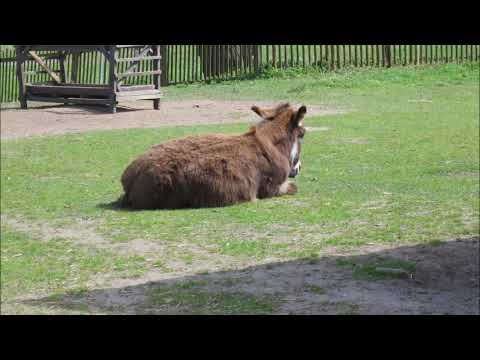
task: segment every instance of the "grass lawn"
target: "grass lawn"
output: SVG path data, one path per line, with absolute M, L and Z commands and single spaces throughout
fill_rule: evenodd
M 237 99 L 285 101 L 334 107 L 346 111 L 337 115 L 305 118 L 305 125 L 309 127 L 302 150 L 302 172 L 296 181 L 300 190 L 295 196 L 270 199 L 226 208 L 166 211 L 118 211 L 107 206 L 121 194 L 120 175 L 130 161 L 153 144 L 169 139 L 194 133 L 236 133 L 245 131 L 249 125 L 241 124 L 105 131 L 21 140 L 2 141 L 1 148 L 1 270 L 2 313 L 49 312 L 17 304 L 16 299 L 80 291 L 91 286 L 93 279 L 136 278 L 153 271 L 169 274 L 189 269 L 196 272 L 209 271 L 214 266 L 225 267 L 289 259 L 314 258 L 330 247 L 356 247 L 366 244 L 420 244 L 479 235 L 479 65 L 449 65 L 431 67 L 345 70 L 337 73 L 317 73 L 292 70 L 284 73 L 270 73 L 259 79 L 204 85 L 166 87 L 166 99 Z M 252 303 L 252 311 L 270 309 L 271 304 L 249 300 L 240 310 L 249 313 L 248 304 Z M 239 309 L 231 297 L 215 295 L 228 303 L 219 309 Z M 164 293 L 176 293 L 169 290 L 151 295 L 154 303 L 164 303 Z M 200 308 L 209 301 L 197 297 L 195 307 Z

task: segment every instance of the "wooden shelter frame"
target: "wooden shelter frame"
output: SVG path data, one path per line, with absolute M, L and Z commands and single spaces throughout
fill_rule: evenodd
M 17 74 L 19 86 L 19 99 L 22 108 L 27 108 L 27 101 L 56 102 L 67 104 L 103 104 L 108 106 L 114 114 L 119 101 L 146 100 L 153 100 L 153 106 L 157 111 L 160 107 L 161 89 L 161 56 L 160 45 L 17 45 L 16 50 Z M 104 55 L 109 65 L 108 81 L 104 84 L 78 83 L 79 61 L 79 54 L 89 52 L 98 52 Z M 24 61 L 32 58 L 49 77 L 50 81 L 46 83 L 26 83 L 24 71 Z M 125 85 L 126 79 L 133 76 L 145 76 L 152 79 L 151 84 L 133 85 Z M 41 51 L 50 53 L 47 58 L 58 60 L 60 67 L 58 71 L 53 70 L 39 53 Z M 121 58 L 118 51 L 125 48 L 134 48 L 134 56 Z M 147 62 L 151 62 L 150 70 L 144 71 L 135 71 L 141 62 Z M 72 62 L 69 76 L 66 75 L 65 58 L 72 54 Z M 120 63 L 127 63 L 122 72 L 118 71 Z

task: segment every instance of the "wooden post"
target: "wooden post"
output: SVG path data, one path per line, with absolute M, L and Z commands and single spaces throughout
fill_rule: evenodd
M 116 71 L 116 46 L 114 45 L 109 45 L 107 50 L 109 54 L 110 69 L 109 74 L 110 97 L 111 103 L 111 111 L 112 113 L 116 113 L 116 93 L 115 93 L 117 88 Z
M 66 82 L 65 62 L 65 55 L 63 52 L 59 58 L 60 68 L 60 78 L 61 84 L 65 84 Z M 69 103 L 65 101 L 64 100 L 63 104 L 66 105 Z
M 168 85 L 168 57 L 167 53 L 168 49 L 167 45 L 161 45 L 160 52 L 162 58 L 160 64 L 161 62 L 161 68 L 162 72 L 161 77 L 161 82 L 164 86 Z
M 260 56 L 259 51 L 260 53 L 261 46 L 259 45 L 252 45 L 253 54 L 254 62 L 254 70 L 255 74 L 258 74 L 260 69 L 260 62 L 259 60 Z
M 66 82 L 65 62 L 65 54 L 62 53 L 62 54 L 59 59 L 60 65 L 60 79 L 62 84 L 65 84 Z
M 276 49 L 275 45 L 272 45 L 272 61 L 273 67 L 275 67 L 276 69 L 277 65 L 276 54 Z
M 72 56 L 72 61 L 71 78 L 71 82 L 73 83 L 77 83 L 78 79 L 79 59 L 80 54 L 78 53 L 73 53 Z
M 391 49 L 390 45 L 384 45 L 384 64 L 386 64 L 386 67 L 389 68 L 391 67 Z
M 16 47 L 16 70 L 19 87 L 19 100 L 22 109 L 27 109 L 26 89 L 25 88 L 23 68 L 23 63 L 25 59 L 25 53 L 24 46 L 18 45 Z
M 155 90 L 160 90 L 160 84 L 161 80 L 160 78 L 161 74 L 155 74 L 153 78 L 154 82 L 154 86 Z M 153 67 L 155 71 L 160 70 L 161 70 L 161 59 L 156 59 L 154 60 L 153 61 Z M 161 56 L 161 52 L 160 47 L 159 45 L 152 45 L 153 51 L 154 56 Z M 160 99 L 158 98 L 153 100 L 154 107 L 155 111 L 160 109 Z
M 335 55 L 334 51 L 335 47 L 334 45 L 330 45 L 330 48 L 331 52 L 330 50 L 331 58 L 330 69 L 333 70 L 335 69 Z

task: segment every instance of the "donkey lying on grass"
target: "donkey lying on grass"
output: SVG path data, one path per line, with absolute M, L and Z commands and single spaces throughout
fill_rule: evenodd
M 251 109 L 263 119 L 243 135 L 205 135 L 191 136 L 166 142 L 155 146 L 131 163 L 123 173 L 121 180 L 125 193 L 121 201 L 123 206 L 138 209 L 162 209 L 213 207 L 226 206 L 241 202 L 289 194 L 294 194 L 298 191 L 296 185 L 288 181 L 288 177 L 294 177 L 299 173 L 301 144 L 305 131 L 302 122 L 307 108 L 303 106 L 296 110 L 286 103 L 270 109 L 261 109 L 255 105 Z

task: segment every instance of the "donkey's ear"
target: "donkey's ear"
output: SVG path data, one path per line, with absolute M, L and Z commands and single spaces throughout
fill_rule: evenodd
M 303 122 L 302 121 L 307 111 L 306 106 L 304 105 L 302 105 L 294 115 L 293 120 L 295 126 L 302 126 L 303 124 Z
M 251 110 L 261 117 L 264 118 L 265 116 L 265 114 L 263 110 L 258 107 L 258 106 L 255 105 L 251 107 Z
M 290 103 L 282 103 L 277 106 L 273 108 L 266 108 L 262 109 L 255 105 L 251 107 L 252 112 L 253 111 L 263 119 L 266 120 L 272 120 L 282 112 L 290 107 Z

